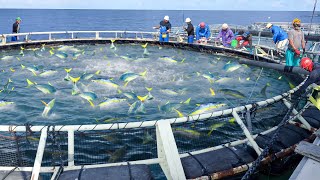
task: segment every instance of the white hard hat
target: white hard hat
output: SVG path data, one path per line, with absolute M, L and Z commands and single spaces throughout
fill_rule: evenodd
M 266 28 L 268 28 L 269 29 L 272 25 L 272 23 L 268 23 L 266 26 Z
M 165 20 L 169 21 L 169 16 L 165 16 L 164 19 Z
M 190 18 L 186 18 L 185 22 L 187 23 L 192 21 L 191 20 Z
M 223 24 L 222 25 L 222 29 L 227 29 L 228 27 L 229 26 L 225 23 Z

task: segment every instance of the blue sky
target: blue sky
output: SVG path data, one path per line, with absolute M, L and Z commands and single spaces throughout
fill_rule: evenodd
M 0 0 L 1 8 L 25 8 L 48 9 L 145 9 L 168 10 L 203 10 L 201 9 L 210 10 L 262 10 L 285 11 L 312 11 L 314 2 L 316 0 L 156 0 L 158 1 L 152 0 Z M 319 3 L 316 10 L 319 11 Z

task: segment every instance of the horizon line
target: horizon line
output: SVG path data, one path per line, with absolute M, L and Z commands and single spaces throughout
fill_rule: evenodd
M 264 11 L 264 12 L 268 11 L 273 12 L 277 11 L 288 12 L 312 12 L 314 11 L 301 10 L 248 10 L 250 9 L 244 10 L 236 10 L 224 9 L 226 10 L 218 9 L 115 9 L 117 8 L 111 9 L 98 9 L 90 8 L 92 9 L 82 8 L 0 8 L 0 9 L 15 10 L 54 10 L 123 10 L 142 11 L 151 11 L 149 10 L 156 11 L 253 11 L 255 12 L 260 11 Z M 320 11 L 315 11 L 316 12 L 320 12 Z

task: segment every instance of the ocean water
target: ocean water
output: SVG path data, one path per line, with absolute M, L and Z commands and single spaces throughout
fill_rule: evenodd
M 3 90 L 0 95 L 1 100 L 15 103 L 1 108 L 1 124 L 23 124 L 27 123 L 36 124 L 83 124 L 110 123 L 112 118 L 118 118 L 112 122 L 122 122 L 173 118 L 194 113 L 201 105 L 214 104 L 224 104 L 223 109 L 234 107 L 262 100 L 282 93 L 290 89 L 289 82 L 280 74 L 271 70 L 261 70 L 260 68 L 241 65 L 237 63 L 237 57 L 230 57 L 219 55 L 210 55 L 198 52 L 149 45 L 146 49 L 137 44 L 120 45 L 115 42 L 115 48 L 111 50 L 110 45 L 81 45 L 73 47 L 69 46 L 57 47 L 46 46 L 33 49 L 15 50 L 5 50 L 1 52 L 0 62 L 2 83 L 0 85 Z M 47 117 L 42 116 L 45 106 L 43 102 L 47 103 L 55 98 L 55 105 Z M 67 76 L 75 78 L 82 77 L 74 85 Z M 91 92 L 91 103 L 82 95 Z M 117 102 L 102 103 L 115 97 Z M 113 82 L 113 84 L 99 82 L 100 79 Z M 71 94 L 76 87 L 79 93 Z M 27 81 L 35 83 L 35 85 L 28 85 Z M 47 89 L 51 92 L 44 91 L 42 85 Z M 135 73 L 131 75 L 126 77 L 126 73 Z M 85 78 L 83 74 L 92 74 Z M 65 69 L 72 69 L 68 74 Z M 145 97 L 139 100 L 136 96 Z M 135 94 L 128 97 L 127 93 Z M 132 81 L 126 83 L 131 77 Z M 213 96 L 211 91 L 216 92 Z
M 202 105 L 211 104 L 226 104 L 223 108 L 233 107 L 262 100 L 282 93 L 290 89 L 289 80 L 275 71 L 237 64 L 238 57 L 230 57 L 219 54 L 211 54 L 152 45 L 147 46 L 147 51 L 139 44 L 119 44 L 115 41 L 115 49 L 109 44 L 62 46 L 40 46 L 34 49 L 14 50 L 2 50 L 0 58 L 0 76 L 2 80 L 0 98 L 13 104 L 6 106 L 0 107 L 0 124 L 64 125 L 73 124 L 92 124 L 154 120 L 179 117 L 178 110 L 185 115 L 193 112 Z M 157 154 L 155 127 L 133 129 L 111 130 L 92 132 L 75 132 L 75 165 L 122 162 L 156 158 Z M 210 118 L 206 120 L 172 125 L 172 127 L 179 153 L 190 152 L 245 138 L 240 127 L 236 124 L 232 116 L 228 115 L 217 118 Z M 280 122 L 286 108 L 281 102 L 274 105 L 259 109 L 253 120 L 253 134 L 259 133 L 276 125 Z M 21 152 L 24 158 L 24 163 L 32 165 L 40 134 L 35 133 L 25 138 L 21 138 Z M 73 77 L 80 77 L 85 73 L 91 73 L 100 72 L 87 79 L 81 79 L 76 83 L 81 93 L 88 92 L 96 93 L 97 98 L 92 100 L 94 107 L 80 95 L 72 95 L 73 83 L 65 80 L 67 74 L 65 70 L 71 68 L 69 75 Z M 153 97 L 143 102 L 145 113 L 138 111 L 127 112 L 135 102 L 139 102 L 138 98 L 131 99 L 123 95 L 127 92 L 133 92 L 139 96 L 149 95 L 146 87 L 151 88 L 150 92 Z M 59 153 L 49 142 L 45 151 L 43 162 L 45 166 L 60 162 Z M 62 160 L 67 163 L 67 135 L 64 131 L 56 135 L 62 150 Z M 146 72 L 145 76 L 140 76 L 126 84 L 120 76 L 128 72 L 139 73 Z M 53 108 L 46 118 L 42 116 L 45 105 L 40 101 L 48 102 L 53 99 L 57 100 Z M 122 98 L 127 100 L 104 107 L 99 107 L 99 103 L 104 101 L 108 98 Z M 48 94 L 43 93 L 37 86 L 49 84 L 54 87 L 56 91 Z M 112 79 L 119 87 L 100 84 L 93 81 L 99 79 Z M 159 168 L 152 167 L 153 174 L 156 179 L 166 179 Z M 223 92 L 223 89 L 235 90 L 236 96 Z M 28 87 L 27 79 L 37 84 Z M 163 107 L 169 104 L 175 105 L 172 109 Z M 41 75 L 42 72 L 48 72 L 52 70 L 50 75 Z M 4 87 L 9 78 L 12 82 L 8 86 Z M 4 140 L 0 146 L 8 146 Z M 210 92 L 210 88 L 215 91 L 215 96 Z M 11 144 L 9 151 L 15 151 Z M 4 159 L 10 159 L 10 156 L 5 156 Z M 211 74 L 213 78 L 205 78 Z M 191 97 L 190 103 L 185 102 Z
M 194 26 L 203 21 L 209 24 L 220 24 L 224 23 L 240 25 L 249 25 L 255 22 L 264 22 L 268 21 L 279 22 L 288 22 L 295 18 L 300 18 L 303 22 L 310 23 L 312 12 L 308 11 L 295 12 L 291 11 L 203 11 L 187 10 L 183 11 L 173 10 L 168 11 L 156 10 L 47 10 L 25 9 L 0 9 L 0 34 L 11 33 L 13 24 L 16 17 L 22 17 L 21 32 L 49 31 L 84 30 L 126 30 L 155 31 L 151 28 L 159 23 L 165 15 L 169 15 L 172 26 L 182 26 L 186 17 L 191 17 Z M 319 12 L 316 12 L 313 22 L 318 24 L 320 21 Z

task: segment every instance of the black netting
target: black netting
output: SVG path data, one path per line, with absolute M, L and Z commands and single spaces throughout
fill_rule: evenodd
M 245 138 L 240 128 L 237 124 L 234 118 L 230 115 L 231 116 L 226 116 L 214 118 L 210 118 L 205 120 L 201 120 L 193 122 L 189 122 L 181 124 L 176 124 L 172 125 L 172 128 L 178 149 L 180 154 L 181 153 L 189 152 L 211 147 L 212 147 L 232 141 Z
M 22 167 L 33 166 L 34 160 L 36 153 L 40 136 L 40 134 L 35 132 L 31 134 L 27 133 L 28 134 L 26 137 L 26 133 L 8 133 L 2 132 L 0 135 L 0 165 L 3 166 L 11 166 L 15 167 L 18 166 Z
M 45 148 L 42 162 L 42 166 L 54 166 L 67 165 L 68 159 L 68 133 L 66 132 L 53 131 L 49 131 L 47 135 L 48 135 Z
M 95 131 L 75 132 L 75 165 L 96 164 L 111 163 L 131 161 L 141 160 L 155 158 L 157 157 L 156 141 L 155 128 L 140 128 L 136 129 L 121 129 L 117 130 Z
M 286 113 L 288 109 L 281 101 L 274 104 L 261 107 L 259 107 L 251 112 L 252 130 L 253 134 L 257 134 L 262 132 L 275 126 L 277 126 L 282 119 L 285 113 Z M 243 119 L 244 122 L 247 122 L 245 121 L 247 120 Z

